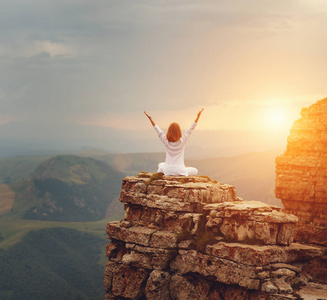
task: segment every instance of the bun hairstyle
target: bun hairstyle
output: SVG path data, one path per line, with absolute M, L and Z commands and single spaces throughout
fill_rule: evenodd
M 181 130 L 179 124 L 174 122 L 175 123 L 171 123 L 168 129 L 166 136 L 168 141 L 171 142 L 177 142 L 182 136 Z

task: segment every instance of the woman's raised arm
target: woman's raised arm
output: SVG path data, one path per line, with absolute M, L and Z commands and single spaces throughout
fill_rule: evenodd
M 199 113 L 198 113 L 196 118 L 194 122 L 197 123 L 204 109 L 203 107 Z
M 149 119 L 152 125 L 155 126 L 156 124 L 155 123 L 149 115 L 144 111 L 144 113 Z

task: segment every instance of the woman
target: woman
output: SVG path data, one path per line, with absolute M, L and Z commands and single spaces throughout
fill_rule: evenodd
M 177 123 L 172 123 L 169 127 L 166 136 L 163 132 L 155 123 L 149 115 L 144 111 L 145 115 L 147 116 L 157 132 L 166 149 L 166 157 L 165 162 L 159 163 L 157 172 L 161 172 L 167 175 L 181 175 L 188 176 L 197 175 L 198 171 L 196 168 L 190 167 L 186 167 L 184 163 L 184 148 L 187 141 L 190 135 L 195 128 L 201 114 L 204 109 L 202 109 L 197 115 L 196 119 L 191 125 L 189 129 L 182 135 L 180 127 Z

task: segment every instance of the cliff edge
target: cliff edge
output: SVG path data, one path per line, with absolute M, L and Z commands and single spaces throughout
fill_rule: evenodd
M 245 201 L 237 197 L 235 187 L 215 181 L 203 176 L 182 177 L 174 176 L 164 176 L 160 173 L 153 174 L 143 172 L 135 176 L 126 177 L 123 181 L 120 199 L 125 205 L 125 216 L 123 220 L 108 223 L 107 232 L 111 241 L 107 246 L 107 262 L 104 281 L 106 294 L 105 299 L 219 299 L 299 299 L 296 293 L 298 287 L 306 285 L 311 278 L 307 271 L 307 266 L 314 258 L 323 256 L 324 248 L 293 243 L 298 217 L 282 212 L 281 208 L 254 201 Z
M 307 108 L 303 108 L 301 112 L 301 118 L 295 121 L 291 129 L 288 139 L 287 148 L 284 154 L 276 158 L 276 178 L 275 191 L 276 197 L 282 200 L 286 212 L 296 215 L 299 219 L 299 229 L 296 236 L 298 241 L 309 243 L 313 243 L 327 246 L 327 157 L 327 98 L 319 101 Z

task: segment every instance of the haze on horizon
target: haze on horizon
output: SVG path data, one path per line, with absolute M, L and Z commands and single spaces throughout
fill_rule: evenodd
M 264 130 L 267 134 L 278 131 L 285 135 L 303 107 L 308 106 L 327 96 L 326 83 L 326 53 L 327 41 L 326 26 L 327 6 L 324 0 L 261 1 L 256 0 L 215 1 L 211 0 L 197 1 L 192 0 L 172 1 L 138 1 L 34 0 L 8 1 L 0 0 L 1 27 L 0 54 L 0 128 L 12 122 L 33 122 L 39 124 L 40 137 L 49 128 L 68 123 L 106 127 L 141 132 L 151 126 L 143 114 L 144 110 L 148 111 L 163 129 L 167 127 L 171 121 L 178 121 L 185 130 L 201 107 L 206 107 L 197 130 Z M 62 138 L 68 138 L 74 132 L 61 130 Z

